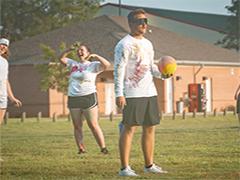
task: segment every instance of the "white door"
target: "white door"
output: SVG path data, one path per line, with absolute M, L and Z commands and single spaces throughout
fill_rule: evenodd
M 165 90 L 166 94 L 165 92 L 166 96 L 165 95 L 166 102 L 166 113 L 172 113 L 173 111 L 173 79 L 171 78 L 167 79 L 165 81 Z
M 212 91 L 211 86 L 211 80 L 209 77 L 206 81 L 205 79 L 205 86 L 206 100 L 207 100 L 206 103 L 206 110 L 207 112 L 211 112 L 212 107 L 211 102 L 212 95 L 211 94 Z
M 115 96 L 114 89 L 114 83 L 110 82 L 106 82 L 105 85 L 105 115 L 109 115 L 112 111 L 114 115 L 115 114 L 116 114 Z

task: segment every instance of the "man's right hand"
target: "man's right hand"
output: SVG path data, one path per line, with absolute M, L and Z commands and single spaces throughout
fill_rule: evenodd
M 126 100 L 124 96 L 120 96 L 116 98 L 116 104 L 122 111 L 123 109 L 126 104 Z

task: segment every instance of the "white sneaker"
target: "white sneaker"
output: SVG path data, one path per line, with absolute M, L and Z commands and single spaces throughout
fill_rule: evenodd
M 144 171 L 146 173 L 169 173 L 166 171 L 162 170 L 162 168 L 157 166 L 158 165 L 153 164 L 150 168 L 146 168 L 145 166 Z
M 119 176 L 139 176 L 134 172 L 136 171 L 132 170 L 130 166 L 128 166 L 124 169 L 119 171 Z

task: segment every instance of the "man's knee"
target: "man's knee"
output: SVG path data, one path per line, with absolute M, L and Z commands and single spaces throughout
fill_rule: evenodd
M 155 126 L 143 126 L 143 132 L 145 133 L 149 133 L 147 134 L 151 133 L 150 134 L 155 132 Z

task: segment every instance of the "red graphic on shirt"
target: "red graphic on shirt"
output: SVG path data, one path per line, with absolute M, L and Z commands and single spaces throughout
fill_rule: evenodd
M 73 66 L 70 73 L 76 72 L 78 70 L 78 66 Z
M 135 70 L 133 74 L 133 75 L 128 78 L 130 80 L 133 87 L 137 87 L 138 86 L 138 82 L 143 78 L 146 71 L 148 70 L 147 65 L 143 65 L 142 66 L 141 61 L 140 61 L 136 63 Z
M 78 67 L 76 64 L 75 66 L 73 66 L 70 72 L 70 74 L 74 72 L 78 72 L 76 71 L 82 72 L 87 69 L 88 66 L 82 66 Z

